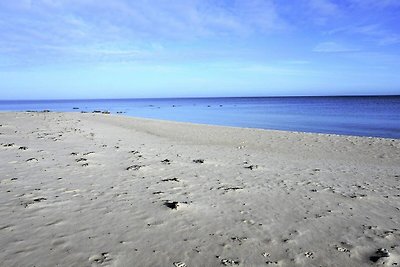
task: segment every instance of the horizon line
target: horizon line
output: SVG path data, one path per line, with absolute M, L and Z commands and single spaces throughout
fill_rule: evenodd
M 316 97 L 400 97 L 400 94 L 351 94 L 347 95 L 285 95 L 263 96 L 202 96 L 180 97 L 140 97 L 134 98 L 136 97 L 118 98 L 73 98 L 41 99 L 0 99 L 0 102 L 25 101 L 89 101 L 116 100 L 148 100 L 155 99 L 153 100 L 168 99 L 211 99 L 234 98 L 285 98 Z

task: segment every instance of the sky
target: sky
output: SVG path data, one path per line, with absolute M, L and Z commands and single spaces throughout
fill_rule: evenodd
M 400 94 L 400 0 L 173 0 L 14 0 L 0 2 L 0 100 L 19 99 L 65 99 L 175 97 L 253 96 Z

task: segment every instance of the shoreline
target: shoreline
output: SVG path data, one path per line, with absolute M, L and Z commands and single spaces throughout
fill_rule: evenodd
M 100 114 L 67 112 L 0 112 L 0 190 L 0 261 L 7 266 L 133 266 L 367 266 L 377 264 L 400 264 L 400 186 L 400 139 L 295 132 L 208 125 Z
M 310 97 L 277 99 L 265 98 L 223 98 L 187 99 L 183 98 L 173 99 L 126 99 L 104 100 L 82 100 L 77 102 L 72 100 L 58 101 L 40 101 L 13 103 L 0 103 L 0 109 L 14 110 L 18 109 L 23 112 L 29 110 L 50 110 L 56 112 L 69 112 L 74 111 L 121 114 L 135 117 L 139 117 L 227 126 L 256 128 L 261 129 L 275 129 L 280 130 L 345 135 L 400 139 L 400 119 L 398 115 L 400 106 L 400 98 L 395 96 L 383 97 L 377 96 L 375 100 L 367 97 L 351 98 L 334 98 L 324 97 L 314 98 Z
M 178 121 L 165 119 L 161 119 L 146 117 L 140 117 L 129 115 L 124 115 L 123 112 L 118 112 L 112 113 L 108 110 L 100 111 L 63 111 L 41 110 L 37 111 L 33 110 L 26 111 L 0 111 L 0 115 L 10 113 L 44 113 L 67 114 L 85 114 L 89 115 L 91 114 L 106 115 L 110 117 L 117 118 L 126 118 L 136 120 L 150 121 L 164 123 L 175 123 L 190 126 L 190 125 L 197 126 L 215 127 L 230 128 L 240 130 L 251 130 L 271 132 L 282 133 L 284 134 L 287 133 L 311 135 L 318 135 L 330 137 L 364 138 L 384 140 L 392 140 L 390 141 L 400 140 L 400 138 L 389 137 L 373 136 L 354 135 L 318 132 L 298 131 L 294 130 L 287 130 L 273 129 L 250 127 L 245 127 L 224 125 L 214 124 L 201 123 Z

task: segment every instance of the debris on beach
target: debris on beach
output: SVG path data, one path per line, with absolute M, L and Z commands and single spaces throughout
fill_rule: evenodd
M 258 165 L 248 165 L 250 166 L 246 166 L 243 168 L 250 169 L 251 170 L 259 168 L 258 167 Z
M 179 202 L 175 201 L 166 201 L 165 203 L 164 201 L 164 205 L 169 208 L 172 209 L 177 209 L 179 206 Z
M 375 262 L 376 262 L 382 258 L 386 258 L 390 257 L 390 255 L 389 251 L 385 248 L 380 248 L 370 257 L 370 261 Z
M 136 171 L 140 169 L 140 168 L 144 166 L 138 165 L 132 165 L 126 168 L 126 170 L 130 171 L 131 170 L 135 170 Z

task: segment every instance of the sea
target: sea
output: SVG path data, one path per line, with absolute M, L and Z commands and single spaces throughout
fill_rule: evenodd
M 336 97 L 238 97 L 204 98 L 122 99 L 80 100 L 48 100 L 0 101 L 0 111 L 40 111 L 44 110 L 70 112 L 81 112 L 108 111 L 119 116 L 127 116 L 215 125 L 278 130 L 347 135 L 400 139 L 400 96 L 352 96 Z

